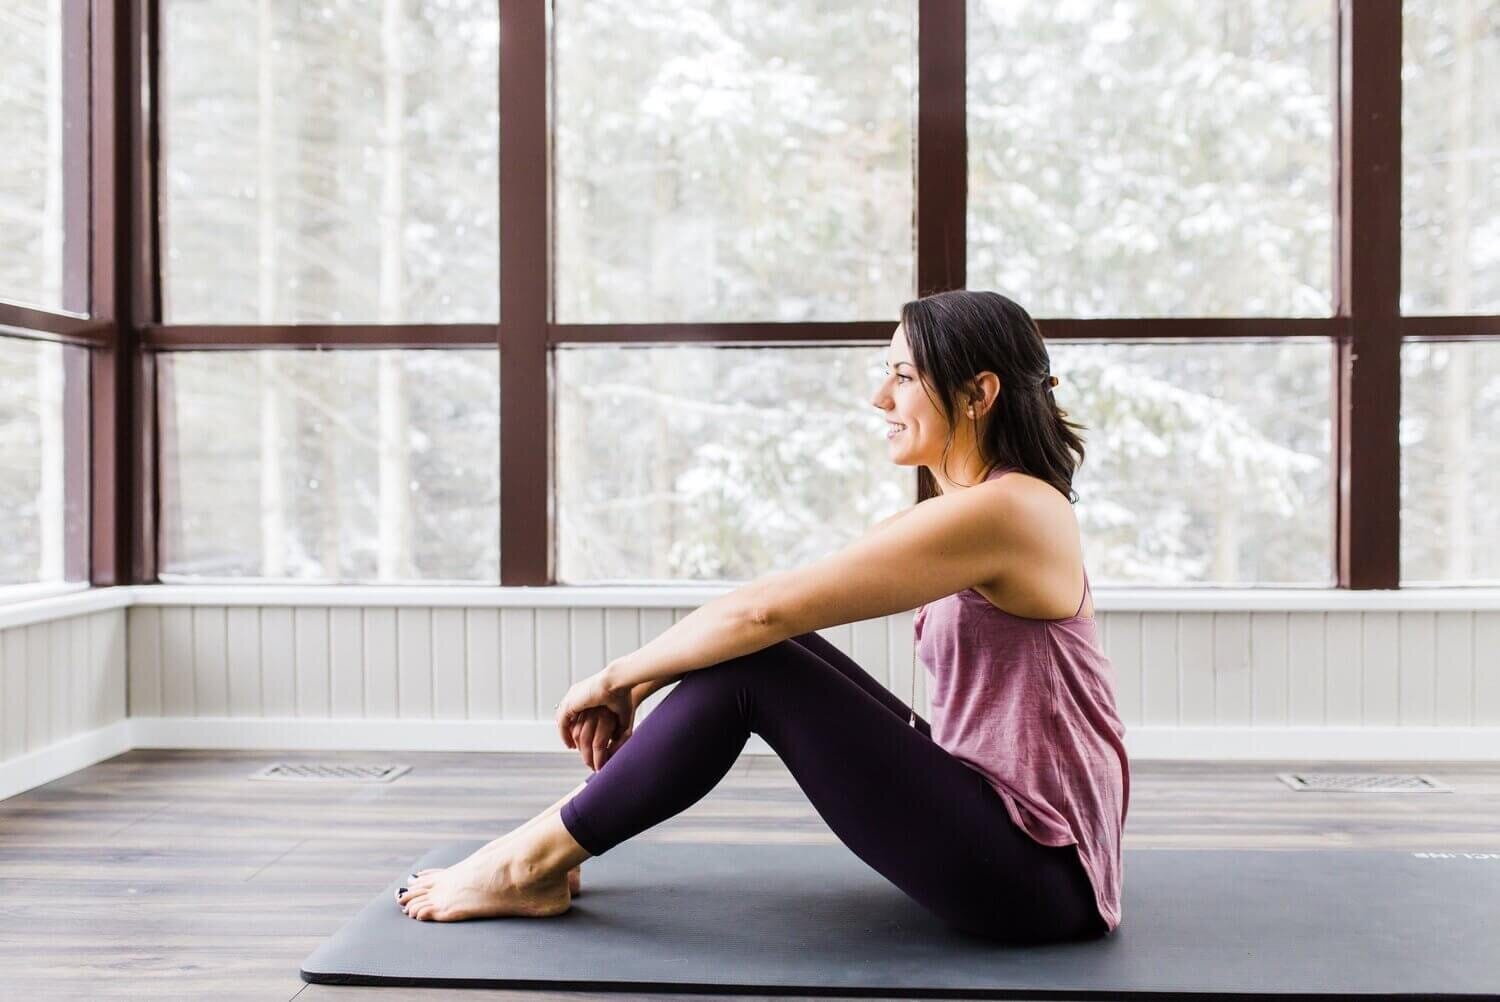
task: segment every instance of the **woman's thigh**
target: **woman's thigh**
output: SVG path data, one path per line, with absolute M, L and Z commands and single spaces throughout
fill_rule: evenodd
M 778 753 L 819 814 L 847 847 L 908 895 L 953 926 L 976 934 L 1020 942 L 1041 942 L 1085 936 L 1099 923 L 1092 894 L 1072 846 L 1043 847 L 1012 822 L 1003 802 L 981 774 L 947 752 L 856 681 L 801 643 L 787 641 L 686 675 L 668 698 L 735 700 L 752 732 L 760 734 Z
M 914 710 L 831 642 L 816 632 L 810 632 L 791 638 L 822 658 L 873 696 L 904 722 L 909 722 Z M 916 726 L 922 733 L 931 735 L 930 725 L 922 716 L 916 715 Z

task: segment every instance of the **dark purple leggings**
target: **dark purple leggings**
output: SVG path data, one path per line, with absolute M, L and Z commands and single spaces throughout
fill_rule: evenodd
M 577 842 L 593 857 L 685 810 L 712 790 L 734 764 L 753 731 L 776 751 L 820 815 L 843 843 L 906 894 L 954 928 L 1007 943 L 1037 943 L 1098 937 L 1108 931 L 1074 845 L 1043 846 L 1013 823 L 1002 800 L 981 774 L 934 743 L 924 719 L 911 728 L 908 707 L 825 638 L 812 632 L 690 673 L 637 724 L 634 733 L 560 810 L 560 819 Z

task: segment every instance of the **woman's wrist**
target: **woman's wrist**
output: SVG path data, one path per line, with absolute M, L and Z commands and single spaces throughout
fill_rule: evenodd
M 604 685 L 609 692 L 627 691 L 632 699 L 633 705 L 637 706 L 649 693 L 651 681 L 631 682 L 627 679 L 624 667 L 620 659 L 616 659 L 608 664 L 601 674 Z
M 633 706 L 637 707 L 655 692 L 679 680 L 686 672 L 664 678 L 648 679 L 632 683 L 621 680 L 628 677 L 628 668 L 623 659 L 617 659 L 602 669 L 601 676 L 606 690 L 611 692 L 629 689 Z

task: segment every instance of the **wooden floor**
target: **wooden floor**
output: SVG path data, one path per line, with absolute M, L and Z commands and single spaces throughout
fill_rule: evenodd
M 443 840 L 488 839 L 510 830 L 563 796 L 587 774 L 576 753 L 417 753 L 132 751 L 0 803 L 0 998 L 325 1000 L 594 999 L 621 1002 L 622 993 L 425 990 L 306 985 L 298 977 L 300 962 L 416 857 Z M 1135 763 L 1125 847 L 1496 849 L 1500 827 L 1500 764 Z M 778 757 L 745 754 L 719 787 L 687 811 L 638 837 L 651 840 L 836 841 Z M 1275 778 L 1278 771 L 1418 772 L 1454 785 L 1455 794 L 1329 795 L 1292 792 Z M 413 771 L 389 784 L 302 784 L 247 781 L 249 774 L 275 761 L 410 762 Z M 649 997 L 680 1002 L 723 997 L 671 993 Z M 582 870 L 585 898 L 590 878 L 587 861 Z

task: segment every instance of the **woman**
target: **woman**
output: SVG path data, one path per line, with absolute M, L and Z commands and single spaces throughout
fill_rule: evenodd
M 644 646 L 573 686 L 558 706 L 559 734 L 595 771 L 556 805 L 453 867 L 423 871 L 396 898 L 413 918 L 447 920 L 498 914 L 551 915 L 567 910 L 580 863 L 690 807 L 718 783 L 754 732 L 774 747 L 830 828 L 859 857 L 949 925 L 989 938 L 1021 944 L 1088 938 L 1111 932 L 1120 923 L 1120 845 L 1130 790 L 1123 726 L 1114 707 L 1114 668 L 1099 648 L 1070 484 L 1084 447 L 1053 397 L 1048 351 L 1033 320 L 1020 306 L 997 293 L 957 290 L 908 302 L 890 343 L 887 375 L 871 402 L 885 414 L 892 462 L 918 468 L 918 504 L 882 522 L 840 553 L 793 570 L 770 574 L 700 607 Z M 815 631 L 920 607 L 914 620 L 921 658 L 934 679 L 931 725 Z M 634 733 L 634 709 L 654 690 L 681 679 Z

